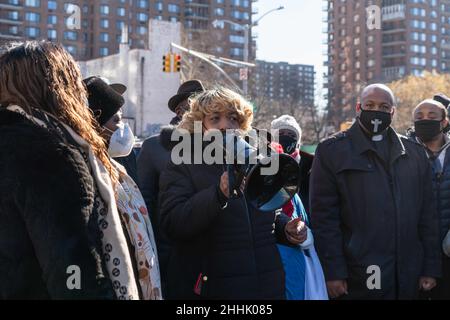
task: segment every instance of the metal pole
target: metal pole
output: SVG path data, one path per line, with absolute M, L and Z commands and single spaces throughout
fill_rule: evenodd
M 248 63 L 249 61 L 249 54 L 250 30 L 250 25 L 247 24 L 244 29 L 244 37 L 245 41 L 244 52 L 244 62 Z M 246 67 L 247 74 L 245 79 L 243 81 L 243 92 L 246 97 L 248 94 L 248 68 Z

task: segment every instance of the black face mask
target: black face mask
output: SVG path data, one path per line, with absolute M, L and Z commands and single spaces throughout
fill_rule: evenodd
M 361 112 L 359 118 L 361 123 L 366 130 L 372 135 L 380 135 L 391 125 L 392 121 L 392 114 L 380 111 L 365 110 L 361 109 Z
M 441 121 L 439 120 L 420 120 L 415 122 L 415 132 L 422 142 L 428 142 L 432 140 L 442 132 L 441 125 Z
M 295 150 L 297 146 L 297 140 L 294 138 L 290 136 L 286 135 L 280 135 L 279 138 L 279 142 L 280 144 L 283 148 L 284 153 L 288 154 L 292 154 Z

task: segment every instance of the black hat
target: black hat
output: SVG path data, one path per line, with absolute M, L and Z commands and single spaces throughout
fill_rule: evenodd
M 125 101 L 122 95 L 126 90 L 126 86 L 119 84 L 112 84 L 110 85 L 100 77 L 96 76 L 92 76 L 83 80 L 87 88 L 89 107 L 93 112 L 97 120 L 101 126 L 105 125 L 113 115 L 117 113 L 124 104 Z
M 184 82 L 179 88 L 177 94 L 175 95 L 171 98 L 170 99 L 168 103 L 169 109 L 173 112 L 175 112 L 175 110 L 179 103 L 188 98 L 192 95 L 196 93 L 199 93 L 205 91 L 205 89 L 201 81 L 197 80 L 191 80 Z
M 434 100 L 443 104 L 445 108 L 449 109 L 448 108 L 450 104 L 450 98 L 443 94 L 438 94 L 433 97 L 433 101 Z

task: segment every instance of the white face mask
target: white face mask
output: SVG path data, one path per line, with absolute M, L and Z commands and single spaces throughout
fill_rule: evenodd
M 119 124 L 119 128 L 112 134 L 109 145 L 108 152 L 111 157 L 115 158 L 120 157 L 124 157 L 128 156 L 131 152 L 135 142 L 135 138 L 133 132 L 128 124 Z

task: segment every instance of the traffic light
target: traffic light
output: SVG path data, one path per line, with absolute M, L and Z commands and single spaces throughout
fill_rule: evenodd
M 181 70 L 181 55 L 177 54 L 174 57 L 174 72 L 180 72 Z
M 171 71 L 171 59 L 172 53 L 171 55 L 170 53 L 163 56 L 163 72 L 170 73 Z

